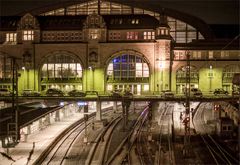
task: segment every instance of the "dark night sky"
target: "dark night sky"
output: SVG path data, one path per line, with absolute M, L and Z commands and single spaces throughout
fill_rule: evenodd
M 114 0 L 122 2 L 124 1 L 128 2 L 131 1 L 135 3 L 144 3 L 149 6 L 156 6 L 168 8 L 176 10 L 190 14 L 200 18 L 209 24 L 239 24 L 239 17 L 240 13 L 239 11 L 240 7 L 239 4 L 239 0 Z M 37 8 L 59 3 L 64 2 L 70 0 L 0 0 L 0 10 L 1 15 L 14 15 Z M 82 1 L 80 0 L 71 0 L 74 1 Z

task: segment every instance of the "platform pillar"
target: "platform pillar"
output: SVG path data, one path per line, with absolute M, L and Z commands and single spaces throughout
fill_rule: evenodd
M 58 109 L 55 114 L 55 121 L 60 121 L 60 111 Z
M 50 115 L 51 114 L 47 114 L 46 117 L 46 124 L 49 125 L 51 124 Z
M 40 131 L 43 127 L 43 122 L 41 117 L 39 120 L 39 127 L 38 127 Z
M 87 104 L 85 105 L 84 106 L 84 113 L 88 113 L 88 104 Z
M 117 101 L 114 101 L 113 104 L 113 112 L 116 113 L 117 109 Z
M 101 121 L 102 119 L 101 105 L 101 101 L 97 101 L 96 104 L 96 120 Z
M 28 125 L 27 128 L 27 134 L 31 134 L 31 125 Z

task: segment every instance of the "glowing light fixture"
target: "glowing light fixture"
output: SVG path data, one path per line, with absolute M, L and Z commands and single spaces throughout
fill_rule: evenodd
M 88 105 L 87 102 L 77 102 L 77 105 L 80 106 Z
M 60 106 L 64 106 L 64 102 L 60 102 Z

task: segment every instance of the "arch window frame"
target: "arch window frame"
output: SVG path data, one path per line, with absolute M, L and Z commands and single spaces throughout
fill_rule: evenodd
M 47 60 L 46 58 L 42 63 L 41 68 L 41 79 L 82 79 L 83 75 L 83 68 L 81 62 L 73 56 L 68 54 L 64 54 L 58 53 L 59 54 L 54 54 L 47 56 Z M 43 71 L 43 69 L 44 68 L 47 70 Z
M 123 52 L 118 54 L 112 58 L 111 59 L 107 65 L 106 74 L 108 77 L 108 79 L 115 80 L 131 80 L 148 79 L 149 81 L 150 75 L 150 68 L 148 63 L 145 58 L 133 53 L 125 53 Z

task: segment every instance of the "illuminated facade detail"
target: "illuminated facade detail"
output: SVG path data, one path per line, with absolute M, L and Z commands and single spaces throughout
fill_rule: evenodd
M 180 68 L 179 68 L 176 73 L 176 93 L 183 93 L 186 87 L 186 73 L 188 68 L 186 67 L 188 66 L 184 66 Z M 199 86 L 199 73 L 195 66 L 190 66 L 190 88 L 198 88 Z
M 192 42 L 193 39 L 204 39 L 204 38 L 200 32 L 198 31 L 192 26 L 184 22 L 177 19 L 171 17 L 167 17 L 168 21 L 168 23 L 171 29 L 170 34 L 177 43 L 187 43 Z M 129 6 L 124 5 L 111 2 L 102 1 L 100 4 L 100 14 L 104 15 L 119 14 L 125 15 L 126 14 L 146 14 L 150 15 L 159 19 L 159 13 L 146 10 L 138 8 L 134 8 Z M 40 14 L 45 16 L 50 15 L 65 15 L 63 14 L 70 15 L 89 15 L 93 13 L 98 11 L 98 1 L 90 1 L 88 2 L 74 5 L 66 7 L 67 8 L 62 8 L 44 13 Z M 115 19 L 110 23 L 115 24 L 117 23 L 121 24 L 123 20 L 119 19 Z M 139 24 L 140 19 L 132 19 L 129 21 L 133 24 Z
M 17 33 L 6 33 L 6 40 L 5 44 L 16 44 L 17 38 Z
M 137 52 L 132 51 L 128 51 L 124 52 L 125 51 L 118 53 L 119 55 L 114 57 L 109 63 L 107 69 L 107 78 L 108 88 L 106 89 L 112 89 L 110 88 L 125 90 L 123 89 L 129 88 L 132 92 L 136 94 L 140 94 L 143 91 L 148 91 L 149 89 L 149 76 L 150 76 L 148 64 L 145 59 L 138 55 L 137 56 Z
M 144 40 L 154 40 L 155 38 L 155 32 L 147 31 L 149 32 L 143 32 Z
M 3 54 L 0 54 L 0 83 L 1 81 L 0 86 L 0 88 L 9 88 L 10 90 L 11 86 L 12 70 L 12 59 L 7 56 Z
M 83 32 L 85 37 L 84 40 L 87 41 L 93 40 L 100 41 L 105 41 L 106 39 L 106 27 L 105 22 L 102 16 L 97 14 L 94 10 L 93 13 L 92 13 L 87 17 L 85 22 L 84 23 Z
M 209 26 L 199 19 L 195 17 L 173 13 L 173 11 L 167 10 L 156 12 L 115 3 L 107 1 L 94 1 L 86 1 L 70 6 L 67 2 L 65 7 L 60 8 L 54 7 L 49 11 L 45 9 L 33 11 L 34 15 L 27 13 L 23 16 L 5 17 L 1 17 L 0 21 L 1 25 L 0 40 L 2 50 L 4 57 L 1 56 L 1 78 L 0 85 L 6 85 L 11 86 L 11 76 L 11 71 L 8 71 L 11 66 L 6 54 L 22 59 L 18 61 L 19 68 L 25 68 L 18 71 L 22 74 L 19 78 L 19 91 L 21 92 L 24 88 L 28 88 L 41 91 L 52 87 L 61 89 L 67 91 L 75 88 L 86 91 L 91 90 L 95 90 L 104 93 L 116 89 L 129 89 L 135 94 L 160 94 L 161 91 L 169 89 L 176 93 L 181 94 L 186 81 L 183 76 L 186 63 L 186 54 L 190 53 L 190 65 L 195 66 L 190 70 L 195 72 L 191 74 L 191 85 L 200 89 L 205 93 L 209 93 L 216 88 L 226 88 L 230 93 L 232 89 L 231 80 L 231 75 L 229 78 L 224 75 L 239 73 L 237 69 L 230 69 L 226 67 L 227 63 L 231 66 L 239 66 L 240 53 L 239 50 L 239 44 L 235 40 L 214 36 Z M 9 78 L 9 82 L 1 80 Z M 40 14 L 45 10 L 45 14 Z
M 32 30 L 24 30 L 23 33 L 23 40 L 26 41 L 33 41 L 34 39 L 34 31 Z
M 240 73 L 240 65 L 228 65 L 230 66 L 226 66 L 223 70 L 222 77 L 223 88 L 228 91 L 231 91 L 234 86 L 232 86 L 232 82 L 234 75 L 235 74 Z
M 18 24 L 17 33 L 22 35 L 19 36 L 22 36 L 21 41 L 17 41 L 20 43 L 26 41 L 32 41 L 39 42 L 40 38 L 40 29 L 38 20 L 33 16 L 31 14 L 27 13 L 21 19 Z
M 127 40 L 138 40 L 138 32 L 127 32 L 126 36 Z
M 41 70 L 41 86 L 42 90 L 44 90 L 52 87 L 61 89 L 65 91 L 67 91 L 71 89 L 81 89 L 82 91 L 82 67 L 79 61 L 75 58 L 70 55 L 67 55 L 63 53 L 59 53 L 57 54 L 51 55 L 46 58 L 45 59 L 42 65 Z

